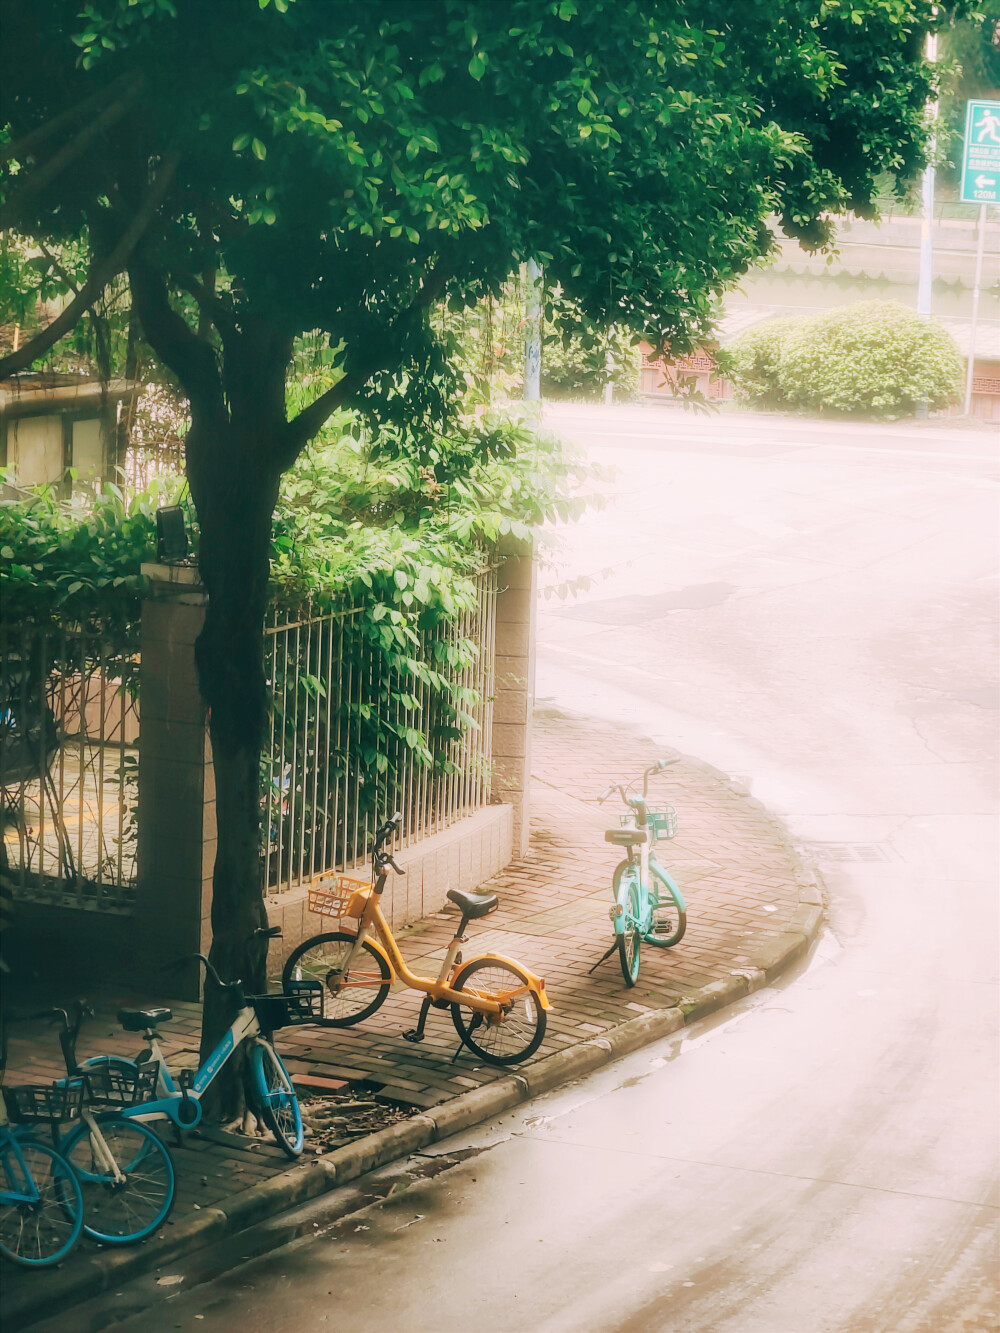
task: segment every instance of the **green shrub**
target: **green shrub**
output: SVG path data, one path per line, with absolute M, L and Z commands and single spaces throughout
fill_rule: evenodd
M 790 320 L 770 321 L 747 332 L 732 345 L 733 375 L 741 397 L 765 405 L 782 405 L 803 410 L 892 419 L 911 414 L 922 404 L 935 411 L 957 400 L 961 391 L 964 365 L 953 340 L 943 328 L 900 304 L 889 302 L 863 302 L 815 315 Z
M 624 402 L 637 399 L 639 380 L 639 354 L 626 330 L 616 328 L 599 336 L 553 331 L 547 323 L 544 336 L 541 363 L 541 389 L 543 398 L 599 400 L 603 399 L 608 381 L 608 353 L 614 358 L 611 379 L 615 401 Z
M 778 378 L 779 365 L 785 334 L 798 323 L 793 319 L 769 319 L 753 326 L 738 338 L 728 350 L 727 371 L 735 386 L 737 396 L 741 401 L 768 406 L 777 405 L 781 399 Z

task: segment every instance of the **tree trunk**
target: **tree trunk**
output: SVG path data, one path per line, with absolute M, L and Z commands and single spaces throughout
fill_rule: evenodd
M 272 519 L 282 473 L 294 461 L 286 419 L 285 382 L 294 340 L 248 312 L 215 319 L 223 349 L 198 336 L 170 306 L 165 278 L 138 252 L 128 269 L 134 300 L 150 345 L 178 376 L 191 402 L 191 427 L 186 440 L 186 470 L 201 529 L 199 567 L 208 596 L 206 618 L 195 648 L 200 692 L 208 708 L 216 788 L 217 844 L 213 883 L 211 962 L 225 983 L 239 978 L 251 994 L 264 990 L 267 942 L 253 933 L 266 924 L 260 846 L 260 759 L 267 717 L 267 692 L 263 664 L 263 629 L 267 600 Z M 203 1059 L 213 1049 L 232 1019 L 231 1007 L 210 981 L 206 985 L 201 1050 Z M 225 1116 L 242 1110 L 242 1082 L 238 1061 L 230 1059 L 213 1086 L 212 1111 Z
M 254 939 L 254 931 L 266 925 L 260 850 L 260 760 L 267 714 L 267 696 L 263 662 L 263 625 L 267 599 L 271 525 L 281 474 L 275 466 L 268 467 L 256 440 L 231 422 L 208 424 L 193 420 L 187 443 L 188 473 L 201 527 L 200 572 L 209 596 L 204 626 L 195 647 L 200 689 L 208 707 L 215 780 L 218 842 L 213 880 L 211 961 L 225 982 L 241 979 L 250 994 L 265 990 L 266 939 Z M 201 1054 L 209 1054 L 233 1018 L 232 1007 L 209 980 L 206 985 Z M 238 1062 L 232 1059 L 218 1080 L 210 1109 L 225 1118 L 242 1111 L 242 1082 Z

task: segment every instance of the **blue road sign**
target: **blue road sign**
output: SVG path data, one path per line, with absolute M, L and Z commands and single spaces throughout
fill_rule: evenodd
M 997 203 L 1000 199 L 1000 101 L 968 100 L 962 167 L 961 201 L 984 204 Z

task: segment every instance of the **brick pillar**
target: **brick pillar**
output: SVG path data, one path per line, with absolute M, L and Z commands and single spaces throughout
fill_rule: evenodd
M 534 700 L 536 572 L 531 544 L 512 544 L 500 550 L 505 559 L 498 573 L 499 592 L 496 614 L 496 682 L 492 729 L 493 795 L 513 806 L 513 854 L 515 858 L 526 855 L 529 838 L 529 797 L 531 742 L 531 713 Z
M 142 572 L 150 578 L 150 590 L 142 612 L 141 646 L 136 935 L 136 971 L 140 972 L 184 954 L 207 950 L 210 939 L 210 918 L 216 838 L 214 778 L 203 703 L 198 690 L 193 645 L 203 623 L 207 598 L 193 567 L 145 565 Z M 198 996 L 181 994 L 192 985 L 193 969 L 156 985 L 170 984 L 183 999 Z

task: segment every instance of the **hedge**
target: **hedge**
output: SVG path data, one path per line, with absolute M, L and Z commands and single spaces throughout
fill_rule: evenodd
M 931 410 L 942 409 L 959 398 L 963 379 L 963 361 L 951 336 L 939 325 L 894 302 L 862 302 L 814 315 L 762 322 L 737 339 L 730 349 L 732 378 L 741 399 L 755 404 L 883 419 L 912 415 L 922 404 Z

